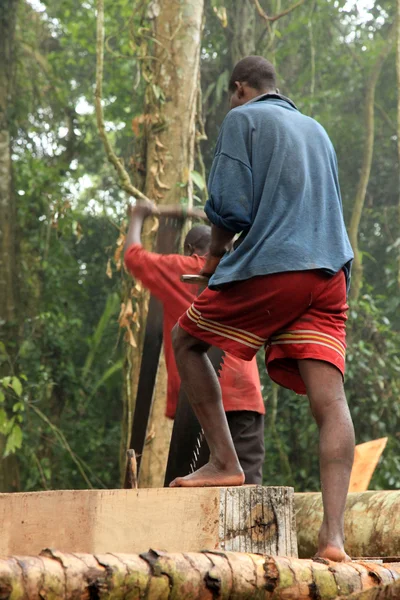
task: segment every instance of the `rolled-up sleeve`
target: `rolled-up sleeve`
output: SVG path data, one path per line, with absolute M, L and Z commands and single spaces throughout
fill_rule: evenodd
M 249 228 L 252 221 L 253 197 L 253 176 L 250 162 L 251 150 L 251 134 L 248 121 L 242 114 L 232 111 L 225 119 L 218 141 L 215 155 L 208 183 L 209 198 L 205 206 L 205 211 L 210 221 L 218 227 L 237 233 Z

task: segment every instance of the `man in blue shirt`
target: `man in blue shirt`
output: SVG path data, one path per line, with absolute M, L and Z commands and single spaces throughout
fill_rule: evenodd
M 171 482 L 173 486 L 240 485 L 245 481 L 232 443 L 223 409 L 219 384 L 206 353 L 210 345 L 218 346 L 239 357 L 249 361 L 263 345 L 266 350 L 266 364 L 270 377 L 278 383 L 308 397 L 320 433 L 320 464 L 324 517 L 319 536 L 318 556 L 340 561 L 348 559 L 343 546 L 344 511 L 354 452 L 354 430 L 344 391 L 346 298 L 353 255 L 344 224 L 335 153 L 326 131 L 316 121 L 300 113 L 292 101 L 277 93 L 274 67 L 262 57 L 250 56 L 235 65 L 230 81 L 231 109 L 222 126 L 209 179 L 209 198 L 205 210 L 212 224 L 212 248 L 202 272 L 210 277 L 208 287 L 181 318 L 174 330 L 175 357 L 183 386 L 204 431 L 210 450 L 210 462 L 194 473 Z M 240 233 L 232 251 L 231 242 Z

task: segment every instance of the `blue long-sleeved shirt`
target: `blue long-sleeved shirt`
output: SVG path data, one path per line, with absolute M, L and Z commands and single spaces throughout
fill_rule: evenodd
M 300 113 L 289 99 L 274 94 L 266 94 L 229 112 L 224 121 L 219 136 L 208 184 L 209 198 L 204 209 L 211 222 L 220 227 L 241 235 L 235 249 L 224 256 L 209 283 L 210 289 L 226 283 L 279 272 L 321 269 L 332 275 L 344 268 L 348 282 L 353 254 L 344 223 L 335 151 L 329 138 L 323 127 L 313 119 Z

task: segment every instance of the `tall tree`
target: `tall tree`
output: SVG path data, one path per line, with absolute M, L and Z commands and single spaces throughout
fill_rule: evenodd
M 146 169 L 145 192 L 148 197 L 153 198 L 160 204 L 179 204 L 182 200 L 191 207 L 193 200 L 191 173 L 194 167 L 195 133 L 196 110 L 198 93 L 200 52 L 203 14 L 203 0 L 183 0 L 179 1 L 159 0 L 154 16 L 153 34 L 156 42 L 154 46 L 154 58 L 150 64 L 147 113 L 149 125 L 146 129 Z M 167 457 L 171 432 L 171 422 L 165 417 L 166 399 L 166 369 L 162 358 L 159 368 L 149 425 L 153 432 L 143 458 L 140 476 L 140 485 L 146 487 L 159 487 L 163 485 Z
M 397 8 L 396 15 L 396 63 L 397 85 L 397 140 L 398 162 L 398 171 L 399 183 L 398 187 L 399 191 L 398 202 L 398 220 L 397 218 L 398 225 L 397 229 L 399 233 L 399 241 L 400 239 L 400 0 L 397 0 L 396 7 Z M 398 252 L 398 256 L 397 283 L 400 291 L 400 245 L 399 243 Z
M 17 281 L 15 265 L 16 259 L 16 211 L 15 198 L 12 187 L 11 146 L 11 120 L 15 65 L 15 35 L 18 0 L 4 0 L 0 6 L 0 331 L 6 324 L 10 335 L 16 319 Z M 13 490 L 17 485 L 17 478 L 16 463 L 14 458 L 3 459 L 4 439 L 0 433 L 0 492 Z M 3 337 L 8 337 L 6 332 Z
M 12 111 L 12 98 L 15 63 L 15 31 L 18 0 L 5 0 L 0 7 L 0 245 L 0 321 L 12 322 L 15 318 L 16 310 L 15 245 L 15 200 L 12 190 L 11 150 L 10 118 Z
M 130 175 L 112 149 L 105 127 L 101 100 L 102 92 L 104 39 L 104 0 L 98 0 L 97 37 L 97 67 L 96 108 L 98 128 L 108 157 L 116 169 L 123 189 L 134 196 L 151 198 L 160 204 L 175 204 L 184 201 L 190 208 L 193 202 L 193 189 L 191 174 L 194 166 L 195 124 L 198 91 L 200 50 L 203 13 L 203 1 L 185 0 L 172 2 L 161 0 L 152 3 L 148 8 L 146 18 L 151 21 L 152 41 L 144 41 L 145 54 L 141 71 L 147 83 L 143 113 L 133 120 L 133 129 L 138 133 L 140 125 L 144 125 L 144 152 L 142 169 L 144 173 L 143 192 L 132 185 Z M 135 288 L 125 293 L 126 300 L 123 305 L 123 321 L 128 327 L 127 362 L 124 409 L 125 422 L 123 426 L 121 459 L 128 444 L 136 397 L 144 327 L 142 316 L 146 311 L 146 301 L 142 294 L 135 294 Z M 166 368 L 161 358 L 150 420 L 150 428 L 154 430 L 148 455 L 142 461 L 140 484 L 161 486 L 163 481 L 172 424 L 165 418 L 166 398 Z M 141 320 L 140 328 L 136 326 L 136 340 L 131 331 L 133 313 L 137 324 Z M 131 311 L 132 296 L 136 296 L 135 314 Z

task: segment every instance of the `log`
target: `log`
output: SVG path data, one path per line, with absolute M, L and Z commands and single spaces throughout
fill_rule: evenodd
M 381 586 L 360 592 L 356 593 L 346 597 L 346 600 L 399 600 L 400 596 L 400 579 L 392 583 L 385 586 Z M 342 600 L 344 598 L 342 595 Z
M 399 573 L 387 566 L 292 559 L 231 552 L 171 553 L 151 550 L 144 554 L 66 554 L 53 550 L 43 550 L 38 557 L 20 556 L 0 559 L 0 599 L 5 600 L 67 600 L 95 598 L 99 600 L 130 600 L 149 599 L 153 600 L 194 599 L 213 600 L 269 599 L 326 600 L 372 588 L 381 584 L 390 584 L 400 577 Z
M 390 491 L 371 491 L 349 494 L 346 506 L 345 519 L 345 528 L 346 550 L 351 557 L 365 557 L 372 556 L 376 557 L 395 556 L 400 554 L 400 489 Z M 295 494 L 295 507 L 299 557 L 304 558 L 309 558 L 315 555 L 317 547 L 317 537 L 323 514 L 321 495 L 316 493 L 306 493 L 302 494 Z
M 168 551 L 200 551 L 204 548 L 243 551 L 276 555 L 297 556 L 297 542 L 295 530 L 293 502 L 293 488 L 250 486 L 228 488 L 170 488 L 127 490 L 56 491 L 12 494 L 0 494 L 0 555 L 28 554 L 37 555 L 43 547 L 54 547 L 63 552 L 103 553 L 108 552 L 144 552 L 151 546 Z

